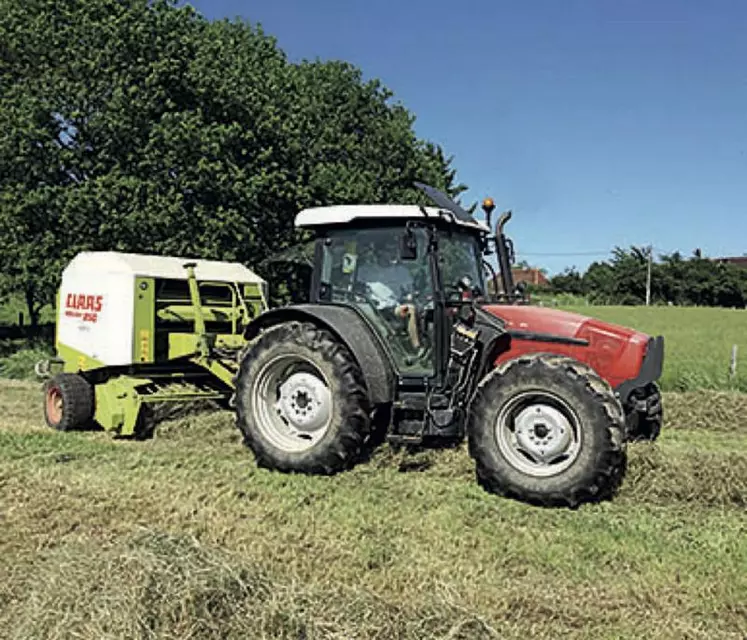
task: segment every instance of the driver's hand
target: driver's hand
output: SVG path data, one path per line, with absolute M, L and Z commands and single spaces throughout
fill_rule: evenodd
M 400 318 L 405 319 L 409 316 L 410 311 L 413 307 L 413 305 L 404 303 L 397 305 L 394 309 L 394 314 Z

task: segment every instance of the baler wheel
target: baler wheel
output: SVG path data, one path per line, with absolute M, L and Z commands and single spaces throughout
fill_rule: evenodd
M 263 332 L 244 355 L 236 382 L 236 399 L 237 423 L 246 444 L 254 453 L 258 466 L 281 471 L 328 475 L 352 467 L 363 454 L 371 429 L 370 407 L 361 369 L 346 346 L 330 333 L 310 323 L 293 321 L 274 326 Z
M 65 373 L 60 373 L 48 380 L 45 385 L 44 415 L 46 423 L 50 427 L 60 431 L 67 431 L 88 426 L 93 418 L 94 414 L 94 388 L 88 381 L 79 374 Z
M 468 427 L 470 455 L 475 459 L 478 482 L 490 492 L 541 506 L 565 506 L 574 508 L 585 502 L 596 502 L 611 498 L 620 486 L 626 470 L 625 420 L 622 408 L 611 387 L 588 366 L 569 357 L 551 354 L 532 354 L 511 360 L 496 368 L 480 382 L 471 408 Z

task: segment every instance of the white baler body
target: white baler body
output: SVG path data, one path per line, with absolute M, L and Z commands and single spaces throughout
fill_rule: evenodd
M 245 266 L 238 263 L 186 258 L 112 252 L 81 252 L 74 257 L 62 273 L 57 312 L 57 342 L 107 366 L 129 365 L 133 360 L 136 278 L 187 280 L 187 273 L 184 264 L 195 263 L 195 274 L 198 281 L 223 282 L 260 285 L 266 291 L 267 282 Z

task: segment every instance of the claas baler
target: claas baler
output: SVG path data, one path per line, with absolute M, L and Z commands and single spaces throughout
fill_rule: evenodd
M 80 252 L 64 269 L 58 293 L 55 341 L 57 358 L 37 364 L 37 373 L 50 377 L 46 384 L 44 409 L 47 424 L 62 431 L 94 422 L 121 435 L 145 434 L 151 430 L 150 417 L 154 403 L 200 400 L 213 400 L 227 404 L 233 392 L 232 380 L 237 371 L 237 355 L 245 343 L 243 331 L 251 320 L 267 310 L 267 283 L 253 271 L 238 263 L 113 252 Z

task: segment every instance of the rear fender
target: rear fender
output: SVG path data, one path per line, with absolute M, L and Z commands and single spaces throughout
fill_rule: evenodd
M 281 323 L 295 321 L 312 323 L 329 331 L 349 349 L 361 369 L 371 402 L 376 405 L 392 402 L 395 396 L 395 383 L 393 367 L 383 349 L 377 342 L 377 338 L 364 320 L 352 308 L 332 305 L 302 304 L 273 309 L 262 314 L 252 321 L 246 328 L 244 334 L 247 340 L 252 340 L 264 329 Z

